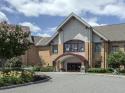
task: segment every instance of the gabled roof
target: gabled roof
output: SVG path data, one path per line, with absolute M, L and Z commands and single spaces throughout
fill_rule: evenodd
M 95 30 L 104 36 L 110 41 L 125 41 L 125 23 L 123 24 L 117 24 L 111 25 L 97 26 L 93 27 Z
M 35 45 L 38 46 L 45 46 L 49 44 L 59 33 L 59 31 L 61 28 L 62 27 L 72 18 L 74 17 L 75 18 L 83 24 L 87 26 L 88 28 L 94 32 L 99 36 L 105 40 L 108 41 L 125 41 L 125 24 L 117 24 L 111 25 L 97 26 L 93 26 L 93 27 L 86 22 L 80 17 L 73 13 L 72 13 L 56 28 L 56 30 L 55 34 L 51 37 L 45 37 L 33 36 Z
M 44 37 L 36 36 L 32 36 L 32 39 L 36 47 L 37 46 L 45 46 L 48 41 L 50 38 L 51 37 Z
M 80 17 L 75 14 L 76 13 L 71 13 L 60 25 L 56 28 L 56 32 L 50 39 L 46 44 L 48 44 L 57 36 L 59 32 L 58 32 L 60 28 L 64 25 L 73 17 L 80 21 L 81 23 L 85 25 L 89 28 L 91 29 L 92 28 L 91 25 L 90 25 L 86 22 Z M 94 32 L 105 40 L 106 40 L 108 39 L 104 36 L 100 34 L 100 33 L 93 29 Z

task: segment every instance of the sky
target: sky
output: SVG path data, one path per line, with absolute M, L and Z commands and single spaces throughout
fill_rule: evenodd
M 51 36 L 55 33 L 55 30 L 58 25 L 71 13 L 73 12 L 79 16 L 81 17 L 92 26 L 96 26 L 114 24 L 125 23 L 125 0 L 0 0 L 0 22 L 5 21 L 6 21 L 11 24 L 17 24 L 30 27 L 31 33 L 33 35 L 46 37 Z

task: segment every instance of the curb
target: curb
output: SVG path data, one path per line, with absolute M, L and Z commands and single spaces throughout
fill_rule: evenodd
M 123 75 L 118 75 L 106 74 L 102 74 L 90 73 L 85 73 L 85 75 L 90 75 L 103 76 L 113 77 L 120 78 L 125 78 L 125 76 Z
M 85 72 L 87 73 L 77 72 L 38 72 L 41 73 L 47 74 L 46 73 L 50 74 L 48 73 L 53 74 L 67 74 L 71 75 L 69 74 L 76 75 L 90 75 L 103 76 L 113 77 L 120 78 L 125 78 L 125 75 L 114 75 L 116 74 L 112 75 L 114 74 L 110 74 L 96 73 L 89 73 Z
M 46 79 L 45 79 L 33 82 L 26 83 L 22 84 L 13 85 L 9 86 L 0 87 L 0 90 L 9 89 L 18 87 L 31 85 L 41 83 L 43 83 L 48 81 L 53 78 L 49 77 L 48 75 Z

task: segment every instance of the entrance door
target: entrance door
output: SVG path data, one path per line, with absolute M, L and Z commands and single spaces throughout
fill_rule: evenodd
M 72 72 L 79 72 L 80 71 L 81 63 L 68 63 L 67 66 L 67 71 Z

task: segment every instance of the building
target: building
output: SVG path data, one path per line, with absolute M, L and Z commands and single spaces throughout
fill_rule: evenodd
M 24 64 L 33 65 L 50 66 L 54 66 L 57 72 L 58 71 L 62 70 L 67 71 L 79 71 L 81 66 L 83 65 L 87 68 L 97 67 L 98 68 L 107 68 L 107 58 L 110 53 L 118 51 L 118 50 L 125 51 L 125 24 L 103 25 L 105 26 L 92 26 L 90 25 L 81 18 L 75 14 L 73 13 L 72 13 L 57 27 L 56 32 L 52 37 L 43 37 L 33 36 L 32 38 L 34 43 L 31 47 L 26 53 L 27 54 L 23 55 L 23 60 Z

